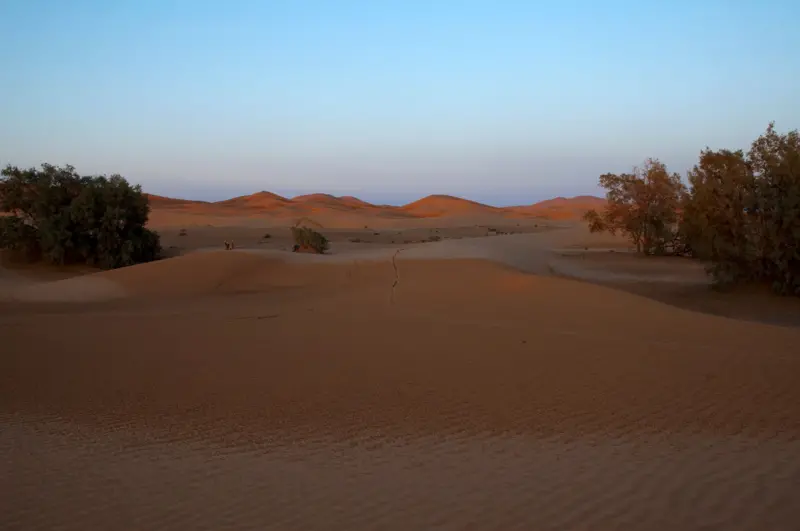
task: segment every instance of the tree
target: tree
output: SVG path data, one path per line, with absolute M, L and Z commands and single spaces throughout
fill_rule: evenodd
M 781 136 L 775 132 L 774 123 L 770 123 L 765 133 L 753 142 L 749 154 L 754 180 L 754 199 L 748 206 L 755 223 L 753 231 L 758 236 L 757 245 L 759 257 L 757 275 L 770 282 L 775 290 L 781 293 L 800 295 L 800 135 L 796 129 Z
M 701 154 L 699 162 L 689 174 L 691 190 L 685 202 L 681 233 L 697 256 L 711 260 L 709 270 L 717 286 L 745 282 L 769 282 L 777 292 L 800 295 L 800 137 L 796 130 L 780 136 L 771 123 L 764 134 L 754 141 L 749 152 L 705 149 Z
M 105 268 L 114 268 L 157 259 L 160 253 L 159 235 L 145 227 L 149 212 L 148 200 L 139 186 L 132 186 L 120 175 L 93 177 L 79 176 L 72 166 L 58 167 L 44 163 L 40 168 L 20 169 L 9 165 L 2 171 L 0 181 L 0 210 L 9 212 L 0 225 L 0 247 L 19 250 L 52 263 L 84 263 Z
M 600 176 L 599 181 L 601 186 L 607 190 L 606 196 L 607 204 L 601 213 L 591 209 L 583 216 L 592 232 L 606 231 L 614 234 L 620 232 L 626 235 L 636 247 L 637 251 L 647 254 L 665 254 L 675 243 L 678 231 L 678 211 L 687 191 L 678 174 L 670 174 L 664 164 L 655 159 L 648 159 L 642 169 L 634 168 L 632 173 L 618 175 L 609 173 Z
M 750 277 L 757 254 L 754 244 L 752 209 L 755 191 L 752 169 L 743 152 L 726 150 L 714 151 L 707 149 L 701 152 L 699 163 L 688 174 L 691 189 L 685 202 L 681 228 L 682 236 L 697 257 L 711 260 L 712 265 L 710 271 L 718 283 L 725 284 Z

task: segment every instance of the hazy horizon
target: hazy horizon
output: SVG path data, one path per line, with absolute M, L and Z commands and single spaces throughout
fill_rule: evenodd
M 73 164 L 81 174 L 121 174 L 153 194 L 203 200 L 218 200 L 265 190 L 289 196 L 315 192 L 355 196 L 374 203 L 401 204 L 438 192 L 499 206 L 527 204 L 557 196 L 602 195 L 596 184 L 601 173 L 626 171 L 654 156 L 683 176 L 704 147 L 744 149 L 774 120 L 779 131 L 800 127 L 800 58 L 800 34 L 793 28 L 800 15 L 800 4 L 777 0 L 760 3 L 726 1 L 650 3 L 614 1 L 599 6 L 585 0 L 548 4 L 510 1 L 420 2 L 235 1 L 204 6 L 183 0 L 172 2 L 11 0 L 0 5 L 0 165 Z

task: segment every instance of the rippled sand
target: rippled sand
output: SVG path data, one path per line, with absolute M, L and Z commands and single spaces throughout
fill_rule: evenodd
M 615 290 L 573 281 L 527 275 L 481 260 L 367 262 L 350 264 L 287 264 L 244 253 L 216 253 L 103 274 L 103 283 L 114 282 L 127 297 L 97 303 L 0 305 L 0 331 L 4 344 L 0 364 L 0 529 L 795 529 L 800 519 L 800 331 L 688 312 Z

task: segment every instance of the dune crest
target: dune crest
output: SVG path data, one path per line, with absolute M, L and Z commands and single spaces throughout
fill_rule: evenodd
M 370 224 L 376 217 L 386 222 L 396 219 L 399 224 L 408 219 L 417 219 L 474 218 L 476 223 L 496 223 L 506 219 L 527 219 L 534 217 L 562 220 L 579 219 L 588 208 L 596 208 L 605 203 L 603 199 L 587 196 L 571 198 L 557 198 L 526 206 L 506 207 L 497 207 L 458 197 L 440 194 L 428 196 L 401 206 L 375 205 L 352 196 L 337 197 L 330 194 L 316 193 L 301 195 L 289 199 L 270 192 L 264 191 L 215 202 L 208 202 L 174 199 L 151 195 L 152 225 L 167 224 L 193 223 L 203 216 L 210 219 L 250 216 L 263 216 L 281 223 L 292 217 L 315 216 L 324 218 L 322 225 L 332 227 L 360 227 Z

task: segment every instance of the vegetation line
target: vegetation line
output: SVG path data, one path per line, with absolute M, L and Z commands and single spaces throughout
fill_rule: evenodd
M 753 142 L 749 151 L 713 150 L 707 148 L 701 152 L 699 161 L 688 174 L 688 187 L 677 173 L 669 173 L 665 165 L 656 159 L 648 159 L 642 168 L 636 168 L 630 173 L 601 175 L 598 184 L 607 190 L 605 208 L 601 211 L 589 210 L 584 217 L 592 232 L 620 233 L 626 236 L 640 253 L 647 255 L 673 254 L 695 257 L 709 262 L 708 271 L 717 287 L 750 282 L 770 284 L 777 293 L 800 296 L 800 133 L 796 130 L 779 135 L 771 123 L 765 133 Z

